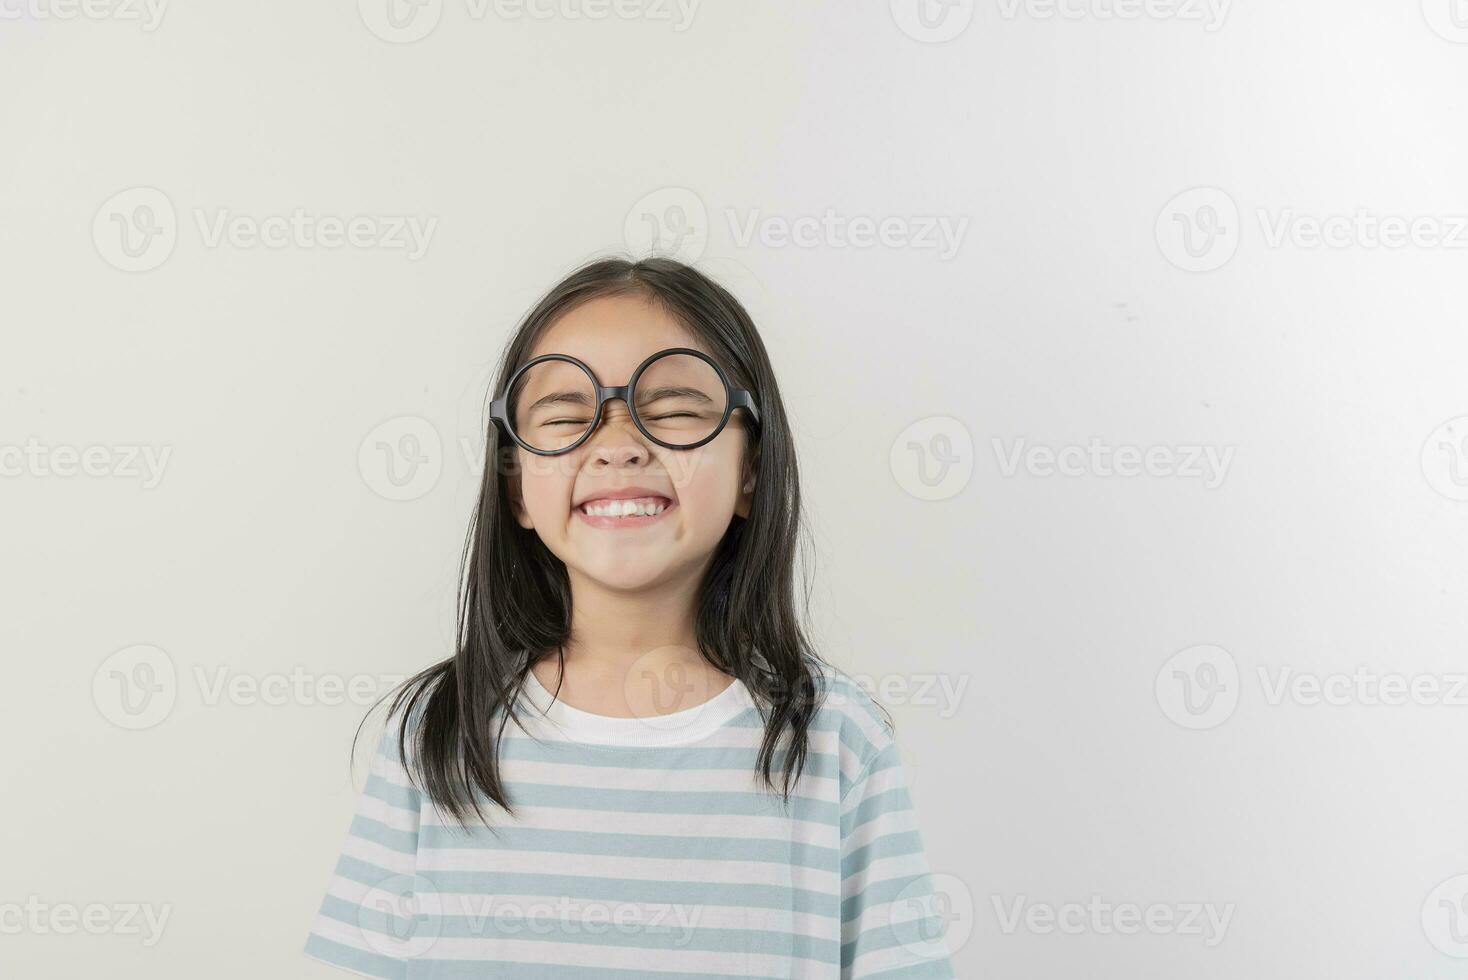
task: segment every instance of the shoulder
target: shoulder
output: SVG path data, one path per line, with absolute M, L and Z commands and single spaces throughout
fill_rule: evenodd
M 419 738 L 422 726 L 424 704 L 420 700 L 411 711 L 401 706 L 392 706 L 377 729 L 376 747 L 371 763 L 372 771 L 389 777 L 392 781 L 410 784 L 416 783 L 409 774 L 418 772 Z
M 895 748 L 894 732 L 889 718 L 871 695 L 855 679 L 831 665 L 821 664 L 812 669 L 820 700 L 812 727 L 836 733 L 836 749 L 840 758 L 842 797 L 871 768 L 874 762 Z

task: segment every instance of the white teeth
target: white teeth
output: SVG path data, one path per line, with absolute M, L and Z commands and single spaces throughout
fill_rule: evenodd
M 586 503 L 582 508 L 583 512 L 591 516 L 623 517 L 628 516 L 654 516 L 666 509 L 666 505 L 661 501 L 654 498 L 637 498 L 621 500 L 602 500 Z

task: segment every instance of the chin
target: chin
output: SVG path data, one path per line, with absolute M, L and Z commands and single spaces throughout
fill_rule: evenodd
M 606 589 L 614 591 L 637 591 L 657 584 L 666 578 L 672 567 L 668 562 L 635 559 L 585 562 L 578 567 L 581 574 Z

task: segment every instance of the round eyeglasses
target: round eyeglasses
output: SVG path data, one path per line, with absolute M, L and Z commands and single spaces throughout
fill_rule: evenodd
M 652 354 L 637 367 L 626 386 L 602 387 L 586 364 L 567 354 L 546 354 L 530 360 L 511 376 L 504 395 L 490 403 L 490 415 L 522 449 L 541 455 L 555 455 L 571 451 L 588 439 L 601 421 L 606 401 L 622 398 L 637 429 L 655 444 L 674 450 L 694 449 L 714 439 L 724 428 L 735 408 L 743 408 L 756 426 L 760 418 L 753 397 L 747 390 L 732 388 L 724 372 L 708 355 L 690 348 L 670 348 Z

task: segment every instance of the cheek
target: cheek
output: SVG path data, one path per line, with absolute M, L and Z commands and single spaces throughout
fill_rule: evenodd
M 542 457 L 518 449 L 516 462 L 520 491 L 524 507 L 539 525 L 545 526 L 550 518 L 564 515 L 569 509 L 571 481 L 565 456 L 555 457 Z
M 681 507 L 685 507 L 690 516 L 720 518 L 733 511 L 738 496 L 740 473 L 739 444 L 723 444 L 723 437 L 697 450 L 674 454 L 664 462 L 673 480 Z

